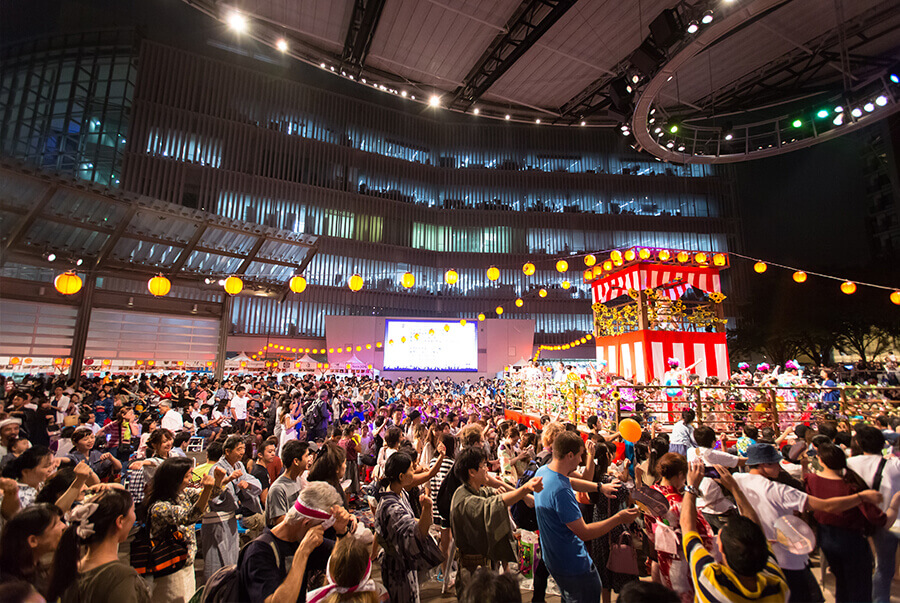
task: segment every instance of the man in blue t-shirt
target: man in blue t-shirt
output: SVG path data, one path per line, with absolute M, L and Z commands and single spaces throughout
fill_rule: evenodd
M 603 521 L 586 524 L 583 517 L 568 477 L 580 465 L 585 449 L 582 439 L 576 432 L 565 431 L 558 435 L 553 443 L 553 458 L 550 463 L 540 468 L 535 475 L 543 479 L 543 490 L 534 494 L 543 560 L 560 589 L 564 603 L 600 602 L 602 586 L 599 574 L 592 562 L 584 543 L 607 533 L 618 525 L 632 522 L 639 516 L 639 510 L 635 508 L 620 511 L 612 517 Z

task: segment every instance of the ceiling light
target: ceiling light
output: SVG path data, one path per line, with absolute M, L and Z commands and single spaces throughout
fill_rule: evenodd
M 828 117 L 830 112 L 826 109 L 822 109 L 817 112 L 817 117 L 823 119 Z
M 282 38 L 282 39 L 277 40 L 276 44 L 276 48 L 282 53 L 287 52 L 288 48 L 288 46 L 287 41 Z
M 875 109 L 875 105 L 871 102 L 869 102 L 864 105 L 864 109 L 865 111 L 870 113 L 874 111 Z
M 725 134 L 724 139 L 727 141 L 731 141 L 733 138 L 734 137 L 732 133 L 728 132 L 730 133 Z
M 408 94 L 407 91 L 404 90 L 400 92 L 400 95 L 404 98 L 406 98 Z
M 505 115 L 505 120 L 507 120 L 507 121 L 511 119 L 511 116 L 508 114 Z
M 648 121 L 649 124 L 653 124 L 655 122 L 655 118 L 651 117 Z
M 326 64 L 323 62 L 324 63 L 320 63 L 320 68 L 324 69 L 326 68 Z
M 693 20 L 688 24 L 687 31 L 689 34 L 693 34 L 697 32 L 699 29 L 699 25 L 697 21 Z
M 839 113 L 833 120 L 833 123 L 835 126 L 839 126 L 843 124 L 843 117 L 844 119 L 843 113 Z
M 891 73 L 893 74 L 890 74 L 889 78 L 891 82 L 896 84 L 900 84 L 900 76 L 898 76 L 898 74 Z
M 537 118 L 535 121 L 535 123 L 539 125 L 541 122 L 540 118 Z
M 836 106 L 834 110 L 836 114 L 837 113 L 841 113 L 845 110 L 844 109 L 842 106 Z
M 581 121 L 580 124 L 582 126 L 586 126 L 586 121 Z
M 83 263 L 83 259 L 79 258 L 77 260 L 76 258 L 75 265 L 77 266 L 81 266 Z
M 632 83 L 636 84 L 640 81 L 640 77 L 639 74 L 634 74 L 631 79 Z
M 650 115 L 654 115 L 656 111 L 656 109 L 654 108 L 652 108 L 649 113 Z
M 48 253 L 50 254 L 47 254 L 46 258 L 48 262 L 52 262 L 55 261 L 56 257 L 57 256 L 53 253 Z
M 361 83 L 366 84 L 367 82 L 366 78 L 361 78 Z
M 683 145 L 679 145 L 678 147 L 678 151 L 680 152 L 684 152 L 685 150 L 685 146 Z
M 415 100 L 416 99 L 415 95 L 412 95 L 410 96 L 411 100 Z
M 666 147 L 670 149 L 674 147 L 674 143 L 673 141 L 669 141 L 668 143 L 667 141 Z
M 430 106 L 435 107 L 436 107 L 440 106 L 441 98 L 437 95 L 432 95 L 429 100 L 429 102 Z
M 859 118 L 862 114 L 862 110 L 859 107 L 852 109 L 851 114 L 855 117 Z
M 633 89 L 631 85 L 626 85 L 626 90 L 629 94 L 633 92 Z
M 674 133 L 673 134 L 678 132 L 678 125 L 676 124 L 672 124 L 669 128 L 670 133 Z
M 226 22 L 231 29 L 239 33 L 246 31 L 248 23 L 246 17 L 236 11 L 231 11 L 226 18 Z
M 798 118 L 793 120 L 791 125 L 795 128 L 799 128 L 802 127 L 803 123 L 801 119 Z
M 887 96 L 883 95 L 879 95 L 875 100 L 875 104 L 882 107 L 887 105 L 888 101 L 888 100 Z
M 700 21 L 704 24 L 708 24 L 712 22 L 714 18 L 713 11 L 711 10 L 707 10 L 703 15 Z
M 480 109 L 477 107 L 473 109 L 473 114 L 475 115 L 479 115 L 480 113 Z
M 626 129 L 623 129 L 622 131 L 622 135 L 624 136 L 628 136 L 630 133 L 630 131 Z

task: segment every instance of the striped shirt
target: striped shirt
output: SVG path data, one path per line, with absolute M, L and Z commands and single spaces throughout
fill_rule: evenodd
M 716 563 L 712 555 L 703 547 L 701 539 L 697 532 L 687 532 L 683 538 L 684 552 L 690 564 L 691 574 L 695 592 L 695 601 L 702 603 L 742 603 L 752 601 L 768 603 L 785 603 L 789 590 L 783 573 L 778 565 L 770 547 L 767 565 L 756 577 L 756 588 L 746 589 L 740 582 L 735 574 L 728 566 Z

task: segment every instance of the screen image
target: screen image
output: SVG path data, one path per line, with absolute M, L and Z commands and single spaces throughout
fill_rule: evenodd
M 432 371 L 477 371 L 477 322 L 471 321 L 462 326 L 458 320 L 395 320 L 387 319 L 385 327 L 383 370 Z

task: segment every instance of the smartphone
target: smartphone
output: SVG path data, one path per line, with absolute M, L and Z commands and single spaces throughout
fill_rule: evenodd
M 719 473 L 715 468 L 710 466 L 706 466 L 704 470 L 704 476 L 714 479 L 717 479 L 721 477 Z

